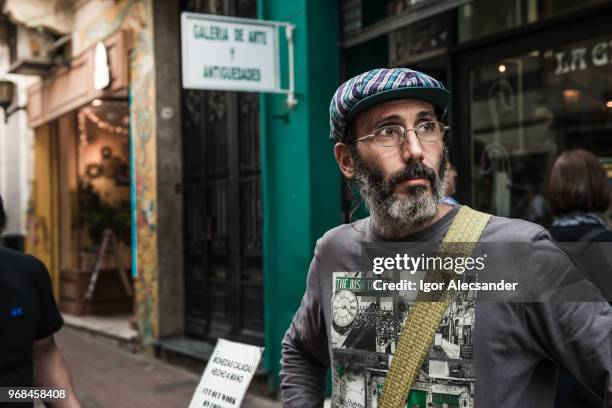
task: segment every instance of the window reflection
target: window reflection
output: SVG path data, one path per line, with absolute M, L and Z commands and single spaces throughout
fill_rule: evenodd
M 460 42 L 470 41 L 478 38 L 536 22 L 549 18 L 572 12 L 595 5 L 606 2 L 607 0 L 500 0 L 493 1 L 489 0 L 475 0 L 460 7 L 458 11 L 458 34 Z
M 546 226 L 551 219 L 544 198 L 544 187 L 550 163 L 559 151 L 581 146 L 595 152 L 603 163 L 609 163 L 612 156 L 612 107 L 612 36 L 609 35 L 552 49 L 535 50 L 523 55 L 476 67 L 470 71 L 473 202 L 479 208 L 503 216 L 520 217 Z

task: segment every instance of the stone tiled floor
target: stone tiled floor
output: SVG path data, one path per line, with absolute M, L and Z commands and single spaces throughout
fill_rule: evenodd
M 149 408 L 188 407 L 191 398 L 199 379 L 197 375 L 140 354 L 131 353 L 114 345 L 107 340 L 70 328 L 63 328 L 55 337 L 70 370 L 80 400 L 84 408 Z M 248 408 L 281 408 L 279 402 L 248 394 L 241 407 Z
M 130 325 L 130 315 L 117 315 L 103 316 L 89 315 L 81 316 L 62 313 L 66 326 L 78 328 L 90 332 L 103 334 L 110 337 L 114 337 L 121 340 L 130 341 L 135 340 L 138 334 Z

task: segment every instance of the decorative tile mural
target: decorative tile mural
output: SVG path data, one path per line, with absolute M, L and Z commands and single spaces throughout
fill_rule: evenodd
M 148 345 L 158 335 L 158 262 L 156 224 L 157 219 L 156 162 L 155 76 L 154 70 L 153 27 L 153 0 L 125 0 L 119 2 L 96 22 L 75 35 L 74 40 L 82 50 L 94 46 L 96 42 L 121 29 L 128 29 L 132 35 L 132 49 L 130 55 L 130 131 L 131 135 L 133 178 L 132 184 L 135 218 L 135 244 L 133 253 L 137 274 L 136 283 L 135 315 L 138 322 L 140 338 L 144 345 Z

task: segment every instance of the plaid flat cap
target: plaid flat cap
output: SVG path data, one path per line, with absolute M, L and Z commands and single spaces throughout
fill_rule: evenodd
M 350 120 L 359 113 L 379 103 L 399 99 L 415 99 L 427 101 L 439 108 L 445 115 L 449 100 L 450 94 L 441 82 L 423 73 L 406 68 L 397 68 L 389 69 L 384 68 L 368 71 L 352 78 L 342 84 L 333 95 L 330 106 L 330 139 L 335 142 L 346 142 L 346 128 Z

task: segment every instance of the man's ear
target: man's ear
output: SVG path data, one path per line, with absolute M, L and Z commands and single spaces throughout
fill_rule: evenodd
M 353 178 L 355 172 L 353 159 L 350 150 L 349 146 L 343 143 L 336 143 L 334 147 L 334 155 L 337 162 L 341 171 L 345 177 L 349 179 Z

